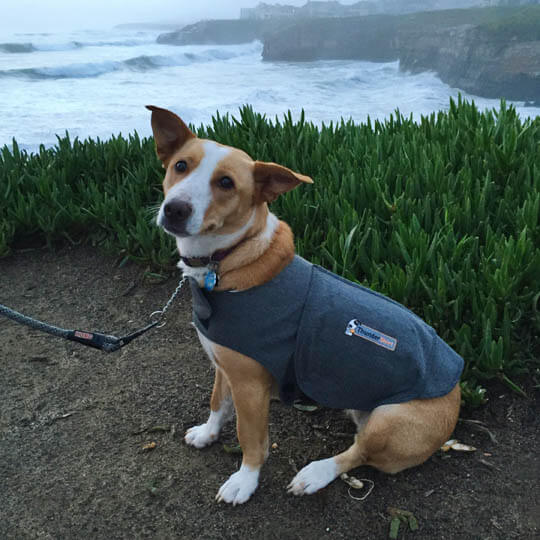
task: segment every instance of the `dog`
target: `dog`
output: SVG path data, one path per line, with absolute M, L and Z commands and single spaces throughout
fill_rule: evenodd
M 313 265 L 295 255 L 291 228 L 269 211 L 268 204 L 299 185 L 313 184 L 312 179 L 278 164 L 255 161 L 243 151 L 197 137 L 176 113 L 148 105 L 157 154 L 166 172 L 163 182 L 164 196 L 156 222 L 175 238 L 180 256 L 179 267 L 189 279 L 193 295 L 193 319 L 202 347 L 216 368 L 208 421 L 187 431 L 184 442 L 199 449 L 216 442 L 222 427 L 236 412 L 238 437 L 243 453 L 242 464 L 219 489 L 215 500 L 235 505 L 245 503 L 257 489 L 260 469 L 268 456 L 268 423 L 270 398 L 277 392 L 287 404 L 303 394 L 326 406 L 347 409 L 358 428 L 353 444 L 340 454 L 308 464 L 295 475 L 287 490 L 296 496 L 315 493 L 347 471 L 365 464 L 390 474 L 424 463 L 450 436 L 458 420 L 460 404 L 459 379 L 464 361 L 437 336 L 433 329 L 400 304 Z

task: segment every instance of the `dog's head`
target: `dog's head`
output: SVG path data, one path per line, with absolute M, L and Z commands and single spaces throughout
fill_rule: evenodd
M 257 208 L 274 200 L 281 194 L 287 192 L 303 182 L 312 183 L 311 178 L 294 172 L 280 165 L 252 160 L 246 153 L 238 149 L 222 145 L 212 141 L 198 138 L 175 113 L 153 106 L 147 106 L 152 112 L 151 122 L 158 156 L 166 171 L 163 183 L 165 198 L 160 208 L 157 221 L 167 232 L 179 238 L 192 237 L 202 235 L 225 235 L 233 233 L 246 226 Z

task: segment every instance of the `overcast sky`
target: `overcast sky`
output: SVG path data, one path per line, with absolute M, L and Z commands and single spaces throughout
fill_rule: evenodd
M 191 22 L 205 18 L 238 18 L 240 7 L 252 7 L 258 4 L 260 0 L 1 0 L 0 30 L 13 32 L 36 31 L 50 31 L 62 29 L 83 29 L 101 27 L 110 27 L 120 23 L 139 22 L 157 22 L 180 23 Z M 267 0 L 267 3 L 278 3 L 294 5 L 304 5 L 306 0 L 282 0 L 278 2 Z M 351 4 L 357 0 L 342 0 L 342 4 Z

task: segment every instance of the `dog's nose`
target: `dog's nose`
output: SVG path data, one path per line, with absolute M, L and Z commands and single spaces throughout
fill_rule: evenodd
M 185 222 L 193 212 L 193 208 L 190 203 L 182 200 L 173 200 L 164 205 L 164 213 L 166 218 L 172 223 L 179 225 Z

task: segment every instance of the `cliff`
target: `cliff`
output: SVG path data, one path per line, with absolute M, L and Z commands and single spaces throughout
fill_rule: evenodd
M 490 98 L 498 98 L 503 97 L 516 100 L 540 101 L 540 40 L 521 40 L 517 36 L 508 40 L 498 38 L 483 28 L 469 25 L 463 25 L 443 30 L 415 32 L 400 36 L 399 47 L 400 69 L 413 72 L 419 72 L 429 70 L 435 71 L 443 82 L 473 94 Z
M 320 59 L 357 59 L 382 62 L 396 60 L 398 56 L 397 47 L 398 18 L 391 16 L 367 16 L 365 17 L 330 18 L 306 19 L 272 34 L 267 35 L 264 41 L 263 60 L 271 60 L 306 61 Z
M 157 38 L 158 43 L 174 45 L 209 44 L 216 44 L 227 45 L 245 43 L 257 40 L 264 40 L 268 33 L 274 32 L 283 27 L 283 20 L 272 19 L 270 20 L 215 20 L 203 21 L 183 27 L 177 31 L 161 34 Z
M 281 28 L 267 34 L 264 41 L 263 60 L 303 60 L 351 58 L 376 61 L 397 60 L 399 56 L 398 39 L 400 33 L 403 40 L 406 30 L 412 33 L 417 29 L 421 32 L 467 23 L 478 23 L 486 20 L 486 10 L 478 9 L 465 10 L 458 9 L 454 10 L 418 13 L 410 15 L 375 15 L 341 18 L 314 18 L 294 20 L 289 27 Z
M 411 72 L 434 71 L 448 84 L 479 96 L 540 102 L 540 5 L 522 8 L 493 8 L 440 11 L 401 16 L 371 16 L 365 17 L 303 20 L 290 27 L 268 34 L 264 42 L 263 59 L 297 61 L 323 59 L 354 59 L 374 61 L 400 60 L 400 68 Z
M 445 28 L 435 25 L 421 27 L 412 20 L 401 27 L 398 41 L 400 69 L 414 72 L 434 70 L 445 83 L 477 95 L 493 98 L 503 97 L 516 100 L 540 101 L 540 5 L 520 8 L 505 8 L 477 10 L 484 18 L 478 21 L 469 21 L 465 24 L 454 24 Z
M 435 71 L 445 83 L 475 95 L 487 97 L 540 102 L 540 6 L 510 8 L 459 9 L 400 15 L 379 15 L 336 18 L 278 18 L 262 20 L 226 20 L 204 21 L 184 27 L 178 31 L 162 34 L 158 38 L 158 42 L 174 45 L 202 44 L 236 44 L 259 40 L 264 42 L 263 59 L 274 61 L 311 61 L 319 59 L 353 59 L 382 62 L 400 60 L 400 69 L 413 72 Z

